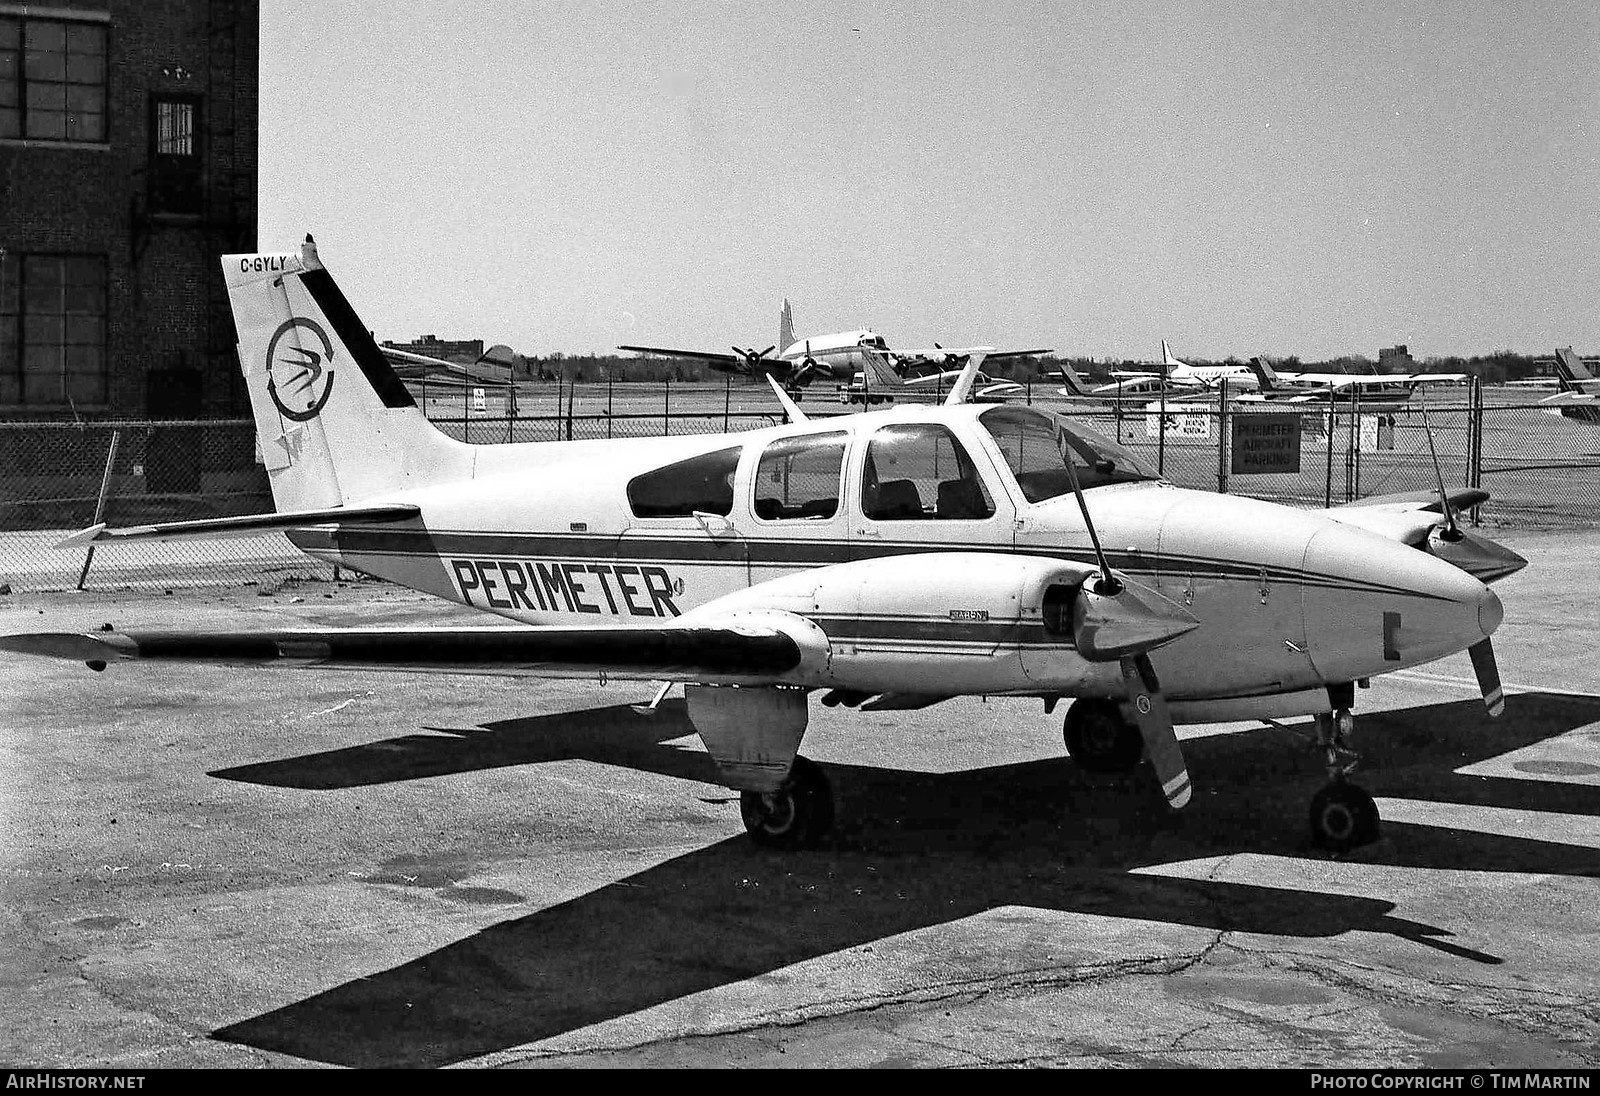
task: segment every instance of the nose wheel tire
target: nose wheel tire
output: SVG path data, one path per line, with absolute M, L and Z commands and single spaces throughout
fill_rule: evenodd
M 809 847 L 817 843 L 832 827 L 834 811 L 831 789 L 820 767 L 804 757 L 796 757 L 784 784 L 773 793 L 747 791 L 741 792 L 741 815 L 748 832 L 756 844 L 767 848 L 791 850 Z
M 1324 787 L 1313 798 L 1310 809 L 1310 823 L 1313 843 L 1338 854 L 1377 841 L 1379 834 L 1379 814 L 1373 798 L 1359 786 L 1338 779 Z
M 1144 743 L 1137 726 L 1124 719 L 1114 701 L 1103 699 L 1078 699 L 1070 707 L 1064 719 L 1063 735 L 1068 753 L 1083 769 L 1100 773 L 1122 773 L 1132 771 L 1143 757 Z

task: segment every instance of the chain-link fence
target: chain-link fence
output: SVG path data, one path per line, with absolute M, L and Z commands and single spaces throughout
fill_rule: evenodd
M 1551 526 L 1600 525 L 1600 423 L 1562 417 L 1510 390 L 1451 389 L 1396 404 L 1364 405 L 1357 399 L 1318 404 L 1199 399 L 1159 401 L 1094 404 L 1064 400 L 1037 386 L 1017 398 L 1070 416 L 1124 445 L 1179 486 L 1318 507 L 1398 491 L 1436 490 L 1439 474 L 1448 487 L 1480 486 L 1492 496 L 1472 517 L 1482 525 Z M 270 511 L 272 503 L 249 419 L 220 422 L 0 423 L 0 583 L 16 590 L 150 588 L 257 582 L 265 586 L 335 578 L 334 569 L 302 555 L 280 534 L 209 541 L 173 541 L 58 550 L 54 546 L 68 533 L 99 521 L 116 526 Z M 783 421 L 766 389 L 719 385 L 560 385 L 512 405 L 506 395 L 431 401 L 428 409 L 439 427 L 454 437 L 480 444 L 749 430 Z M 849 414 L 844 406 L 807 392 L 808 415 Z

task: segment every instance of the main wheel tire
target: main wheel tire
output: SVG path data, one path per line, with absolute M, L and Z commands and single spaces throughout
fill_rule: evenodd
M 832 827 L 834 811 L 831 789 L 820 767 L 806 758 L 797 756 L 783 785 L 775 793 L 741 792 L 741 814 L 747 830 L 754 841 L 763 847 L 786 850 L 805 848 L 817 843 Z
M 1138 728 L 1123 718 L 1115 702 L 1104 699 L 1078 699 L 1070 707 L 1064 719 L 1063 737 L 1070 756 L 1086 770 L 1104 773 L 1130 772 L 1142 760 L 1144 744 Z
M 1378 840 L 1380 824 L 1379 813 L 1373 798 L 1362 788 L 1338 779 L 1324 787 L 1313 797 L 1310 808 L 1310 823 L 1313 843 L 1339 854 Z

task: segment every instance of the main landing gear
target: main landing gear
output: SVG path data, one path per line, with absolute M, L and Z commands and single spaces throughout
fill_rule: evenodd
M 788 776 L 776 792 L 741 791 L 741 815 L 751 838 L 763 847 L 785 850 L 805 848 L 816 844 L 832 827 L 834 815 L 832 791 L 820 767 L 805 757 L 796 756 Z
M 1063 735 L 1069 755 L 1086 770 L 1101 773 L 1124 773 L 1133 770 L 1142 759 L 1144 748 L 1142 736 L 1137 726 L 1122 717 L 1117 702 L 1107 699 L 1081 698 L 1071 704 L 1064 720 Z
M 1346 779 L 1360 756 L 1348 747 L 1354 728 L 1354 717 L 1348 707 L 1341 707 L 1334 712 L 1319 714 L 1316 718 L 1317 748 L 1324 751 L 1330 782 L 1312 798 L 1309 817 L 1313 843 L 1337 854 L 1377 841 L 1380 828 L 1379 812 L 1371 795 Z

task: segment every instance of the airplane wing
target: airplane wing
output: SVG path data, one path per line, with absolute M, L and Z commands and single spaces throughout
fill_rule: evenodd
M 1442 514 L 1439 492 L 1431 489 L 1424 489 L 1368 497 L 1341 504 L 1330 509 L 1335 510 L 1358 508 L 1382 508 L 1399 511 L 1429 511 Z M 1488 492 L 1474 488 L 1463 488 L 1447 492 L 1452 509 L 1458 511 L 1479 505 L 1491 498 Z
M 1446 515 L 1439 490 L 1418 490 L 1370 497 L 1323 510 L 1327 517 L 1427 552 L 1489 584 L 1523 569 L 1527 561 L 1516 552 L 1462 528 Z M 1472 487 L 1446 492 L 1452 515 L 1482 503 L 1489 499 L 1489 493 Z
M 0 637 L 0 650 L 81 661 L 98 670 L 111 662 L 133 660 L 176 660 L 226 665 L 290 664 L 338 669 L 384 669 L 563 676 L 592 671 L 619 678 L 647 680 L 682 676 L 731 682 L 768 681 L 801 665 L 802 651 L 791 635 L 772 627 L 687 625 L 657 628 L 543 626 L 412 629 L 335 629 L 244 632 L 25 633 Z
M 54 547 L 65 548 L 116 542 L 191 539 L 216 539 L 255 535 L 279 530 L 334 522 L 349 525 L 393 522 L 419 517 L 421 508 L 410 503 L 359 507 L 341 507 L 172 522 L 112 529 L 105 523 L 98 523 L 67 537 Z
M 745 355 L 730 353 L 707 352 L 677 349 L 629 345 L 619 345 L 617 349 L 651 356 L 674 357 L 703 361 L 719 368 L 724 368 L 728 371 L 742 371 L 747 359 Z

